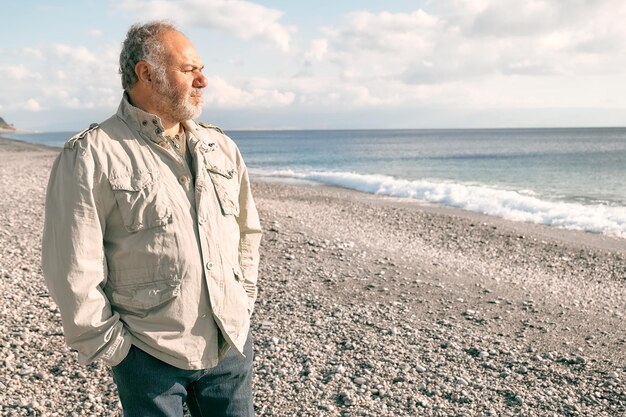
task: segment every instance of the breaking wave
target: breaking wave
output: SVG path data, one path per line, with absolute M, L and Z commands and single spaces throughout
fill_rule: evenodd
M 372 175 L 344 172 L 278 170 L 272 171 L 252 170 L 253 174 L 260 176 L 311 181 L 323 184 L 336 186 L 374 194 L 406 198 L 449 206 L 500 217 L 509 220 L 549 225 L 568 229 L 595 232 L 618 237 L 626 238 L 626 207 L 611 206 L 603 204 L 582 204 L 577 202 L 553 201 L 542 199 L 530 190 L 511 191 L 483 185 L 474 185 L 432 180 L 407 180 L 384 175 Z

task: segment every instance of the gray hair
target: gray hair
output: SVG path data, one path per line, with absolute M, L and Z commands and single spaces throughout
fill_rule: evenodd
M 166 21 L 154 21 L 143 24 L 134 24 L 129 28 L 126 38 L 123 42 L 119 60 L 121 79 L 123 89 L 127 91 L 138 81 L 138 77 L 135 71 L 135 67 L 138 62 L 143 60 L 152 66 L 157 74 L 157 79 L 162 79 L 164 75 L 164 71 L 165 51 L 161 41 L 158 39 L 160 34 L 166 31 L 172 30 L 177 31 L 176 27 L 172 24 Z

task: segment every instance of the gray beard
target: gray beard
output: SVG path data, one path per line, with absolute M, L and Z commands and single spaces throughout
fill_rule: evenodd
M 161 114 L 176 122 L 180 122 L 191 119 L 195 119 L 201 114 L 202 110 L 201 104 L 196 106 L 191 103 L 190 97 L 185 97 L 181 95 L 171 86 L 166 78 L 159 80 L 157 91 L 161 97 L 158 107 Z

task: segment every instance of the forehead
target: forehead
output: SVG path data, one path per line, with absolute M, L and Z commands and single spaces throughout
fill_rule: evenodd
M 167 62 L 171 65 L 177 65 L 188 64 L 201 65 L 201 59 L 196 49 L 189 39 L 179 32 L 175 31 L 167 31 L 161 35 L 161 39 L 167 58 Z

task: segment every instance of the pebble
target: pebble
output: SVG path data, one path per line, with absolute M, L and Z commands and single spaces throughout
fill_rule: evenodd
M 33 373 L 35 368 L 28 366 L 19 370 L 18 373 L 21 376 L 27 376 Z
M 346 367 L 342 365 L 339 365 L 333 368 L 333 372 L 338 374 L 342 374 L 346 372 Z
M 456 381 L 457 381 L 458 384 L 466 386 L 469 385 L 469 382 L 465 379 L 461 377 L 458 377 Z
M 365 378 L 361 377 L 357 377 L 352 381 L 357 385 L 363 385 L 367 383 L 367 380 Z
M 427 369 L 423 366 L 420 364 L 415 364 L 414 367 L 415 370 L 420 373 L 426 372 Z

